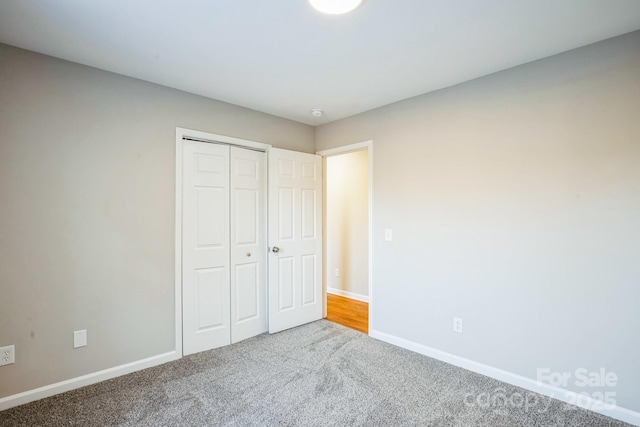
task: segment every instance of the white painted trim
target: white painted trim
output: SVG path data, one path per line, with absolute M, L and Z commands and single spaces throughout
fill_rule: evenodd
M 24 392 L 2 398 L 0 398 L 0 411 L 65 392 L 107 380 L 179 359 L 180 357 L 176 351 L 166 353 L 111 368 L 52 384 Z
M 327 287 L 327 293 L 341 296 L 359 301 L 368 303 L 370 301 L 369 300 L 368 296 L 363 295 L 339 289 Z
M 180 358 L 183 356 L 182 325 L 182 199 L 183 177 L 183 136 L 185 129 L 180 128 L 176 128 L 176 138 L 175 193 L 175 238 L 174 242 L 175 254 L 174 298 L 175 304 L 174 310 L 175 314 L 174 326 L 175 332 L 175 348 Z
M 327 247 L 325 243 L 327 240 L 327 220 L 328 216 L 327 205 L 327 176 L 327 161 L 326 157 L 322 157 L 323 180 L 322 191 L 323 208 L 322 237 L 322 269 L 323 273 L 322 278 L 322 300 L 323 310 L 322 317 L 326 318 L 328 314 L 327 311 L 327 295 L 328 283 L 326 271 L 327 269 Z
M 373 141 L 369 140 L 370 141 L 366 141 L 343 146 L 316 152 L 316 154 L 324 157 L 328 157 L 338 155 L 369 149 Z
M 369 195 L 368 199 L 369 203 L 368 207 L 369 211 L 368 225 L 369 229 L 369 241 L 368 256 L 369 260 L 368 264 L 369 272 L 368 300 L 369 305 L 368 316 L 368 328 L 374 328 L 373 315 L 373 295 L 374 291 L 373 280 L 374 250 L 373 252 L 374 238 L 374 225 L 373 209 L 374 191 L 373 180 L 374 150 L 373 141 L 371 140 L 366 142 L 368 151 L 369 168 L 368 175 Z
M 218 142 L 252 148 L 268 151 L 272 146 L 272 145 L 254 141 L 247 140 L 239 138 L 205 132 L 177 127 L 176 129 L 177 139 L 179 136 L 181 141 L 184 137 L 188 137 L 207 140 L 213 142 Z
M 386 333 L 370 329 L 369 335 L 374 338 L 423 355 L 484 375 L 509 384 L 577 406 L 619 420 L 635 425 L 640 427 L 640 413 L 618 406 L 611 409 L 601 408 L 602 402 L 572 391 L 553 386 L 510 372 L 506 371 L 468 359 Z
M 373 248 L 374 240 L 373 229 L 374 231 L 373 223 L 374 219 L 373 212 L 374 188 L 373 184 L 374 156 L 374 140 L 368 140 L 361 142 L 334 148 L 317 152 L 316 154 L 326 157 L 354 152 L 364 150 L 368 151 L 368 216 L 369 237 L 368 240 L 368 269 L 369 267 L 368 276 L 369 276 L 368 291 L 369 314 L 368 323 L 370 331 L 374 330 L 373 311 L 374 294 L 373 277 L 373 256 L 374 252 Z M 325 174 L 325 182 L 326 180 L 326 172 Z
M 175 239 L 174 243 L 175 247 L 174 259 L 175 267 L 174 286 L 175 294 L 175 348 L 179 358 L 183 356 L 182 301 L 182 198 L 183 176 L 183 145 L 184 138 L 192 138 L 215 142 L 219 142 L 239 146 L 263 150 L 268 154 L 273 145 L 248 140 L 184 128 L 176 127 L 176 151 L 175 184 Z

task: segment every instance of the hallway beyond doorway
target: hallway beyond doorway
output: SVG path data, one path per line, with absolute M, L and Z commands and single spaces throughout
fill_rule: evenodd
M 333 322 L 356 330 L 363 333 L 368 334 L 368 303 L 359 301 L 334 294 L 327 293 L 327 315 L 326 319 Z

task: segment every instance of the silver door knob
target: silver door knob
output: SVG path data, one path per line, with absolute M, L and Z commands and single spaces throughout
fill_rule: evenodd
M 281 250 L 276 246 L 275 245 L 272 249 L 272 252 L 277 253 Z

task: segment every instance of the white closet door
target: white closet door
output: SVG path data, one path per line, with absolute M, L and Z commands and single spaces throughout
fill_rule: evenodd
M 183 351 L 185 355 L 230 344 L 230 279 L 229 192 L 229 146 L 185 141 L 183 155 L 183 238 L 182 246 L 183 257 Z
M 266 153 L 235 147 L 231 147 L 231 194 L 231 319 L 231 341 L 234 343 L 267 331 L 266 278 L 266 175 Z
M 320 156 L 273 148 L 269 154 L 269 241 L 273 251 L 269 256 L 269 332 L 273 333 L 313 321 L 321 319 L 323 310 L 322 287 L 322 165 Z

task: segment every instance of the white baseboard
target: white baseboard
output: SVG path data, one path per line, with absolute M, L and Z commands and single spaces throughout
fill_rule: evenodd
M 328 286 L 327 290 L 327 294 L 328 293 L 345 297 L 359 301 L 368 303 L 370 301 L 369 300 L 368 296 L 363 295 L 334 288 L 329 288 Z
M 633 411 L 622 407 L 604 408 L 602 402 L 572 391 L 542 383 L 530 378 L 506 371 L 471 360 L 392 335 L 375 330 L 370 330 L 369 336 L 377 339 L 424 355 L 504 382 L 537 393 L 616 419 L 635 425 L 640 427 L 640 412 Z
M 175 360 L 179 358 L 176 351 L 166 353 L 100 371 L 63 381 L 38 388 L 2 398 L 0 398 L 0 411 L 37 400 L 89 385 L 158 365 Z

